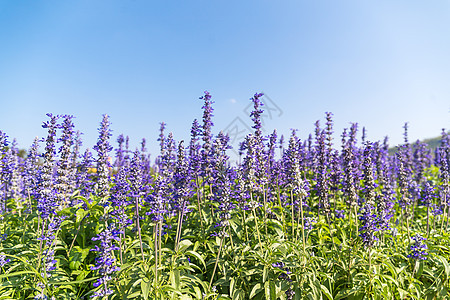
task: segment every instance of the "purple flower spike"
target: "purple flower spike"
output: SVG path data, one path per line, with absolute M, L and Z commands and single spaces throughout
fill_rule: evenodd
M 418 260 L 426 260 L 427 258 L 428 253 L 425 251 L 428 249 L 427 245 L 423 242 L 427 239 L 418 234 L 417 234 L 411 238 L 414 240 L 414 244 L 410 247 L 411 253 L 406 257 L 412 258 Z
M 98 155 L 97 160 L 97 171 L 98 177 L 97 188 L 97 192 L 98 196 L 103 197 L 109 196 L 109 167 L 111 167 L 109 160 L 108 153 L 112 150 L 112 146 L 109 143 L 109 139 L 111 135 L 111 132 L 109 128 L 110 123 L 108 115 L 104 114 L 99 130 L 99 139 L 97 143 L 94 147 L 94 150 L 96 150 Z
M 92 286 L 97 287 L 101 286 L 101 290 L 97 292 L 91 297 L 101 297 L 112 294 L 112 290 L 108 288 L 107 282 L 112 279 L 111 274 L 121 269 L 114 265 L 115 259 L 113 252 L 115 250 L 119 250 L 118 246 L 114 245 L 114 241 L 120 241 L 119 234 L 122 232 L 116 229 L 111 225 L 91 240 L 95 241 L 100 241 L 100 248 L 97 244 L 91 251 L 99 252 L 96 258 L 96 262 L 95 266 L 91 267 L 91 270 L 97 270 L 102 277 L 97 280 Z

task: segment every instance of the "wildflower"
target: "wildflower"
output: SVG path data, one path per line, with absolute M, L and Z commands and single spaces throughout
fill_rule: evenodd
M 92 171 L 91 165 L 93 161 L 92 154 L 87 148 L 81 158 L 81 162 L 77 165 L 78 170 L 75 184 L 76 188 L 80 190 L 80 194 L 84 197 L 88 197 L 92 193 L 93 183 L 91 179 L 91 169 Z
M 313 223 L 314 223 L 318 222 L 314 219 L 316 218 L 308 217 L 304 217 L 304 229 L 308 231 L 313 229 Z
M 37 288 L 41 289 L 41 292 L 34 297 L 34 300 L 47 300 L 48 298 L 44 293 L 45 289 L 45 285 L 41 282 L 39 282 L 36 284 Z
M 56 260 L 54 259 L 55 251 L 50 248 L 54 241 L 56 237 L 55 235 L 65 217 L 56 217 L 52 222 L 48 223 L 46 231 L 43 231 L 43 234 L 36 239 L 41 241 L 45 241 L 45 247 L 49 247 L 43 251 L 43 258 L 42 256 L 43 266 L 45 269 L 47 277 L 51 277 L 50 271 L 56 270 Z
M 420 199 L 422 204 L 427 207 L 431 207 L 432 205 L 432 201 L 434 197 L 435 189 L 432 182 L 431 181 L 427 181 L 426 183 L 425 181 L 423 188 L 422 187 L 421 199 Z
M 47 277 L 51 277 L 51 275 L 50 271 L 52 271 L 56 269 L 56 265 L 57 261 L 54 258 L 55 253 L 53 249 L 50 248 L 43 251 L 43 259 Z
M 380 240 L 374 235 L 379 229 L 377 225 L 377 221 L 378 221 L 377 217 L 375 213 L 375 209 L 371 204 L 366 204 L 362 209 L 362 213 L 359 219 L 361 221 L 362 227 L 358 228 L 361 233 L 359 236 L 361 237 L 365 246 L 369 247 L 373 246 L 376 241 Z
M 71 147 L 74 143 L 73 136 L 73 128 L 74 126 L 72 120 L 73 116 L 66 115 L 63 122 L 62 127 L 63 131 L 62 135 L 57 141 L 62 143 L 61 147 L 59 148 L 60 158 L 58 162 L 57 175 L 55 182 L 55 189 L 57 192 L 55 195 L 57 205 L 59 205 L 59 210 L 67 206 L 69 202 L 70 190 L 72 185 L 74 185 L 70 182 L 73 169 L 72 171 L 73 166 L 70 159 L 71 157 Z
M 115 265 L 114 267 L 115 259 L 113 252 L 115 250 L 119 250 L 119 247 L 113 244 L 113 240 L 118 241 L 120 240 L 119 235 L 121 232 L 117 230 L 111 225 L 91 240 L 95 241 L 100 241 L 100 247 L 97 245 L 91 250 L 99 253 L 95 260 L 96 262 L 95 266 L 91 267 L 91 270 L 97 270 L 102 277 L 97 280 L 93 285 L 95 287 L 102 287 L 91 297 L 101 297 L 106 296 L 112 294 L 112 290 L 108 288 L 108 281 L 112 280 L 111 274 L 121 269 Z
M 1 252 L 0 255 L 0 267 L 3 267 L 4 266 L 11 261 L 10 259 L 6 259 L 6 254 L 3 252 Z
M 406 257 L 421 260 L 426 260 L 427 258 L 428 253 L 425 251 L 429 248 L 427 246 L 423 241 L 427 239 L 418 234 L 417 234 L 411 238 L 414 240 L 414 244 L 410 247 L 411 253 Z
M 204 101 L 203 110 L 203 125 L 202 130 L 203 138 L 202 136 L 203 142 L 201 154 L 202 160 L 202 168 L 203 176 L 207 181 L 210 176 L 210 152 L 212 145 L 212 135 L 211 131 L 213 124 L 212 120 L 213 112 L 212 104 L 215 103 L 211 99 L 211 94 L 207 91 L 205 91 L 203 96 L 199 98 Z
M 290 287 L 287 291 L 286 289 L 285 295 L 286 293 L 286 299 L 288 300 L 292 300 L 295 295 L 294 289 L 293 291 Z
M 104 114 L 99 130 L 100 135 L 97 143 L 94 147 L 98 154 L 97 161 L 97 172 L 98 176 L 97 189 L 97 195 L 103 198 L 109 195 L 109 170 L 110 164 L 108 154 L 112 149 L 112 148 L 108 141 L 111 135 L 111 132 L 109 128 L 110 123 L 108 115 Z
M 339 219 L 344 219 L 345 217 L 345 210 L 335 210 L 335 217 Z
M 443 213 L 443 207 L 435 204 L 432 204 L 432 214 L 435 216 L 442 215 Z
M 0 132 L 0 157 L 4 157 L 0 161 L 0 199 L 1 203 L 0 212 L 2 215 L 6 210 L 7 209 L 6 204 L 7 195 L 6 190 L 6 184 L 9 180 L 9 172 L 5 171 L 8 169 L 8 165 L 6 159 L 6 155 L 5 155 L 8 150 L 7 145 L 8 147 L 7 135 L 1 131 Z
M 277 268 L 284 268 L 285 266 L 286 265 L 282 262 L 275 262 L 277 263 L 272 263 L 272 267 Z
M 49 215 L 54 213 L 55 207 L 55 193 L 53 187 L 53 170 L 54 166 L 55 146 L 55 142 L 56 130 L 58 127 L 57 122 L 58 116 L 54 116 L 50 113 L 46 115 L 51 119 L 42 125 L 43 128 L 47 128 L 48 132 L 47 136 L 46 141 L 45 153 L 43 154 L 44 160 L 41 176 L 41 181 L 38 200 L 37 208 L 41 215 L 41 218 L 46 219 L 50 216 Z
M 120 170 L 124 165 L 124 153 L 123 144 L 125 140 L 123 134 L 120 134 L 117 139 L 118 147 L 115 151 L 116 153 L 116 160 L 114 164 L 114 166 L 118 168 Z
M 280 274 L 278 278 L 282 280 L 285 280 L 289 282 L 292 282 L 289 275 L 292 273 L 287 266 L 286 268 L 285 265 L 283 262 L 275 262 L 277 263 L 272 263 L 272 267 L 277 268 L 283 271 L 284 272 Z
M 188 162 L 189 160 L 189 166 L 191 170 L 192 175 L 194 178 L 198 178 L 200 174 L 201 168 L 200 144 L 198 143 L 199 137 L 201 133 L 201 128 L 196 118 L 193 122 L 191 130 L 191 137 L 189 147 L 189 157 Z
M 34 196 L 36 199 L 38 195 L 38 188 L 40 173 L 41 172 L 39 164 L 39 156 L 38 152 L 39 146 L 39 139 L 35 138 L 33 143 L 28 153 L 25 163 L 23 174 L 24 180 L 24 185 L 25 189 L 24 194 L 28 197 Z

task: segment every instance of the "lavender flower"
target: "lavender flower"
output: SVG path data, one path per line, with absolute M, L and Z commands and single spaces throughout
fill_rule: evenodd
M 365 202 L 371 206 L 375 206 L 375 196 L 376 198 L 375 189 L 375 183 L 373 167 L 372 158 L 371 159 L 372 153 L 372 146 L 370 143 L 366 143 L 366 146 L 364 150 L 364 161 L 363 165 L 364 167 L 364 186 Z
M 204 96 L 200 97 L 201 100 L 204 100 L 204 104 L 202 108 L 204 110 L 203 115 L 203 125 L 202 129 L 203 137 L 203 142 L 201 154 L 202 158 L 202 174 L 205 180 L 209 180 L 211 170 L 210 167 L 210 152 L 212 145 L 212 135 L 211 131 L 213 124 L 212 120 L 213 112 L 212 104 L 215 103 L 211 100 L 211 96 L 208 91 L 204 91 Z
M 249 100 L 253 101 L 254 109 L 250 114 L 254 123 L 255 124 L 251 127 L 255 129 L 255 135 L 258 139 L 262 139 L 262 135 L 261 128 L 262 128 L 261 117 L 263 110 L 259 108 L 264 105 L 261 101 L 260 98 L 265 94 L 261 93 L 255 93 L 253 97 Z
M 443 206 L 437 205 L 436 204 L 432 204 L 432 214 L 435 216 L 442 215 L 443 213 Z
M 96 150 L 98 155 L 97 158 L 97 171 L 98 175 L 97 190 L 97 195 L 103 198 L 109 196 L 109 170 L 110 164 L 108 154 L 112 149 L 111 145 L 109 143 L 109 139 L 111 135 L 111 132 L 109 128 L 110 123 L 108 115 L 104 114 L 99 130 L 99 139 L 97 143 L 94 147 L 94 150 Z
M 329 155 L 331 153 L 333 144 L 332 139 L 333 141 L 332 133 L 333 135 L 333 122 L 332 118 L 333 114 L 330 112 L 326 112 L 326 126 L 325 130 L 327 151 Z
M 7 135 L 1 131 L 0 132 L 0 157 L 3 157 L 0 160 L 0 199 L 1 203 L 0 212 L 2 215 L 6 210 L 7 191 L 6 193 L 7 186 L 7 183 L 9 180 L 8 164 L 7 162 L 6 155 L 5 155 L 8 149 L 7 146 L 8 146 Z
M 444 200 L 442 204 L 447 205 L 450 203 L 450 167 L 449 163 L 450 159 L 450 146 L 445 147 L 447 148 L 442 148 L 440 152 L 441 152 L 440 167 L 440 177 L 442 182 L 440 190 L 441 199 Z
M 346 202 L 350 210 L 357 205 L 357 199 L 358 199 L 356 183 L 357 177 L 356 171 L 357 165 L 353 146 L 352 135 L 346 142 L 346 131 L 344 131 L 343 136 L 343 146 L 342 154 L 343 158 L 344 180 L 344 195 L 347 196 Z M 354 126 L 351 127 L 354 128 Z
M 435 189 L 431 181 L 427 181 L 426 183 L 425 181 L 423 188 L 422 187 L 421 200 L 421 204 L 427 207 L 431 207 L 432 205 L 433 200 L 435 191 Z
M 108 282 L 112 279 L 111 275 L 117 271 L 121 269 L 114 265 L 115 259 L 113 252 L 115 250 L 119 250 L 118 246 L 114 245 L 114 241 L 120 241 L 119 235 L 121 232 L 117 230 L 111 225 L 110 226 L 96 236 L 97 237 L 92 238 L 93 241 L 100 241 L 100 248 L 97 244 L 91 251 L 99 252 L 96 258 L 96 262 L 95 266 L 91 267 L 91 270 L 97 270 L 102 277 L 97 280 L 93 285 L 95 287 L 100 287 L 100 290 L 94 293 L 93 297 L 103 297 L 112 294 L 113 291 L 108 287 Z
M 43 234 L 37 238 L 37 240 L 44 241 L 46 246 L 51 246 L 56 237 L 55 235 L 59 228 L 62 222 L 65 218 L 66 217 L 55 217 L 53 221 L 49 221 L 49 222 L 46 227 L 46 228 L 45 232 L 43 229 Z
M 411 253 L 407 255 L 408 258 L 412 258 L 418 260 L 426 260 L 427 258 L 428 253 L 425 251 L 428 249 L 427 245 L 423 242 L 427 239 L 418 234 L 417 234 L 411 238 L 414 242 L 414 243 L 410 248 Z
M 409 166 L 409 147 L 407 144 L 401 146 L 396 154 L 396 157 L 399 165 L 398 176 L 401 198 L 399 199 L 399 203 L 402 208 L 405 209 L 412 204 L 412 200 L 409 193 L 411 185 L 411 170 Z
M 286 300 L 290 300 L 294 299 L 295 293 L 293 289 L 290 288 L 286 290 L 285 293 L 286 296 Z
M 361 237 L 364 245 L 368 247 L 372 247 L 379 239 L 375 234 L 379 229 L 377 225 L 377 217 L 375 213 L 375 209 L 371 204 L 366 204 L 361 210 L 361 214 L 359 218 L 362 226 L 359 228 L 360 234 L 359 236 Z
M 307 231 L 309 231 L 313 229 L 313 224 L 317 222 L 315 218 L 311 217 L 304 217 L 304 229 Z
M 6 194 L 7 198 L 14 199 L 17 209 L 21 210 L 23 207 L 23 199 L 20 194 L 21 175 L 19 171 L 19 161 L 17 145 L 15 138 L 12 143 L 10 148 L 6 151 L 5 155 L 3 158 L 5 161 L 4 168 L 3 172 L 7 174 L 5 177 L 7 178 L 6 190 Z
M 54 249 L 53 249 L 50 248 L 43 251 L 43 263 L 45 267 L 46 275 L 47 277 L 51 277 L 51 275 L 50 271 L 52 271 L 56 269 L 56 265 L 57 261 L 54 259 L 54 255 L 55 255 Z
M 277 263 L 272 263 L 272 267 L 280 269 L 282 271 L 283 271 L 279 276 L 278 278 L 282 280 L 285 280 L 289 282 L 292 282 L 289 275 L 292 273 L 287 266 L 286 268 L 285 265 L 283 262 L 275 262 Z
M 272 267 L 277 268 L 283 269 L 285 266 L 286 265 L 282 262 L 275 262 L 277 263 L 272 263 Z
M 418 139 L 413 146 L 413 159 L 412 163 L 415 176 L 415 180 L 417 184 L 421 184 L 424 179 L 424 175 L 425 169 L 431 166 L 431 151 L 426 143 L 422 143 Z
M 93 191 L 93 182 L 91 178 L 89 171 L 92 166 L 93 159 L 90 151 L 87 148 L 81 158 L 81 162 L 77 165 L 78 171 L 75 183 L 75 187 L 80 190 L 80 194 L 85 197 L 88 197 Z
M 128 197 L 130 186 L 127 180 L 127 168 L 122 166 L 114 178 L 114 185 L 111 191 L 110 203 L 114 210 L 111 214 L 116 221 L 116 224 L 119 230 L 123 231 L 133 222 L 126 213 L 126 207 L 132 202 L 128 200 Z
M 197 179 L 199 175 L 200 176 L 201 167 L 200 144 L 198 143 L 200 134 L 201 134 L 201 129 L 199 124 L 198 123 L 197 119 L 196 118 L 193 122 L 191 130 L 191 137 L 189 147 L 188 158 L 189 162 L 189 166 L 191 170 L 192 176 Z
M 327 151 L 325 147 L 325 132 L 322 130 L 317 137 L 316 153 L 317 157 L 317 164 L 316 168 L 317 172 L 316 178 L 317 184 L 316 188 L 318 193 L 319 199 L 319 206 L 323 211 L 328 219 L 330 214 L 329 191 L 330 183 L 328 170 L 329 164 L 328 158 Z
M 231 195 L 232 195 L 231 187 L 232 185 L 231 181 L 233 176 L 232 171 L 228 169 L 217 172 L 217 178 L 216 182 L 213 187 L 213 193 L 214 197 L 213 199 L 219 203 L 218 212 L 219 210 L 219 222 L 216 226 L 224 227 L 229 226 L 229 221 L 231 218 L 231 214 L 235 206 L 232 201 Z
M 43 262 L 43 267 L 46 273 L 46 277 L 51 277 L 51 271 L 55 270 L 57 261 L 53 258 L 55 254 L 54 249 L 51 248 L 56 238 L 56 234 L 59 229 L 61 224 L 65 217 L 56 217 L 53 221 L 49 222 L 46 227 L 47 227 L 45 231 L 43 227 L 43 234 L 36 239 L 41 241 L 45 241 L 44 245 L 46 248 L 43 252 L 42 260 Z
M 44 161 L 42 169 L 41 177 L 41 181 L 39 193 L 38 202 L 37 208 L 41 215 L 41 218 L 46 219 L 50 216 L 49 215 L 54 213 L 56 205 L 55 202 L 55 193 L 53 183 L 53 171 L 54 165 L 55 147 L 55 143 L 56 129 L 58 128 L 57 121 L 59 117 L 51 115 L 50 113 L 46 115 L 51 119 L 45 123 L 41 126 L 49 131 L 46 139 L 46 143 L 45 152 L 43 155 Z
M 27 157 L 25 161 L 25 165 L 23 173 L 24 181 L 24 190 L 25 188 L 24 194 L 28 197 L 38 197 L 38 186 L 41 169 L 39 163 L 39 156 L 38 152 L 39 146 L 39 139 L 35 138 L 33 143 L 28 153 Z
M 183 215 L 187 212 L 186 208 L 189 204 L 188 199 L 192 196 L 193 192 L 193 188 L 192 179 L 188 162 L 185 157 L 184 144 L 182 140 L 178 147 L 178 152 L 176 165 L 175 169 L 174 178 L 173 193 L 175 202 L 174 205 L 176 210 Z
M 12 260 L 9 259 L 6 259 L 6 254 L 3 252 L 1 252 L 0 255 L 0 267 L 3 267 Z
M 159 142 L 160 146 L 160 155 L 156 157 L 155 164 L 158 170 L 161 169 L 161 164 L 162 158 L 165 154 L 166 148 L 166 137 L 164 133 L 166 126 L 167 125 L 163 122 L 161 122 L 160 125 L 160 131 L 159 138 L 156 140 Z
M 339 219 L 344 219 L 345 217 L 345 210 L 337 210 L 336 208 L 335 213 L 335 217 Z
M 72 184 L 70 181 L 73 170 L 72 171 L 71 152 L 71 147 L 74 143 L 73 136 L 73 130 L 74 126 L 72 120 L 73 116 L 67 115 L 63 116 L 64 120 L 62 126 L 63 131 L 62 135 L 57 141 L 63 143 L 59 149 L 60 158 L 58 162 L 57 175 L 55 186 L 56 193 L 55 195 L 57 204 L 59 205 L 59 209 L 66 207 L 69 203 L 69 195 L 70 187 Z
M 119 169 L 124 166 L 124 151 L 123 144 L 125 140 L 123 134 L 120 134 L 117 139 L 118 147 L 115 151 L 116 153 L 116 162 L 115 160 L 114 166 L 118 168 Z

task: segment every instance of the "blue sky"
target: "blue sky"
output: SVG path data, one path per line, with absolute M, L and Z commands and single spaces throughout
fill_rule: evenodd
M 0 130 L 17 139 L 21 147 L 28 148 L 35 136 L 43 136 L 47 133 L 40 126 L 47 112 L 75 115 L 76 128 L 84 133 L 84 147 L 92 147 L 97 137 L 97 129 L 103 113 L 111 116 L 113 138 L 122 133 L 130 136 L 132 147 L 136 147 L 142 137 L 147 138 L 150 151 L 156 156 L 159 123 L 164 121 L 177 140 L 188 139 L 192 120 L 202 116 L 200 97 L 205 89 L 211 92 L 214 102 L 214 134 L 227 127 L 237 118 L 251 127 L 250 119 L 244 111 L 254 93 L 263 91 L 279 107 L 279 113 L 265 119 L 264 127 L 268 133 L 275 129 L 288 135 L 290 128 L 297 128 L 299 137 L 306 138 L 314 129 L 314 121 L 324 118 L 325 112 L 333 111 L 337 144 L 341 130 L 352 122 L 365 126 L 370 140 L 379 140 L 388 134 L 392 145 L 402 142 L 402 125 L 409 121 L 411 140 L 438 136 L 443 128 L 450 128 L 450 1 L 355 1 L 218 1 L 127 1 L 123 0 L 69 1 L 0 1 Z

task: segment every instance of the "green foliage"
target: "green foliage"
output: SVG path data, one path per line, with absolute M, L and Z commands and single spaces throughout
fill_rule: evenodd
M 195 205 L 181 228 L 181 243 L 175 248 L 176 216 L 166 222 L 173 225 L 162 238 L 162 249 L 155 249 L 154 234 L 155 222 L 141 222 L 144 261 L 141 256 L 139 240 L 135 231 L 127 229 L 121 243 L 122 255 L 115 251 L 116 258 L 120 269 L 110 283 L 114 293 L 107 299 L 257 299 L 288 299 L 287 293 L 294 292 L 293 299 L 442 299 L 447 294 L 450 282 L 450 245 L 448 229 L 439 227 L 444 216 L 436 216 L 436 227 L 430 233 L 427 240 L 429 259 L 419 262 L 407 257 L 411 243 L 405 224 L 394 225 L 397 233 L 388 231 L 373 248 L 365 248 L 356 233 L 356 224 L 348 219 L 335 219 L 328 223 L 324 215 L 320 215 L 311 231 L 305 230 L 303 243 L 301 223 L 294 220 L 289 207 L 284 208 L 277 203 L 267 203 L 274 216 L 265 223 L 263 213 L 259 208 L 253 214 L 240 210 L 234 210 L 224 238 L 212 236 L 217 220 L 212 211 L 217 204 L 203 199 L 202 206 L 203 226 L 200 225 L 200 214 Z M 58 299 L 88 299 L 98 289 L 93 286 L 99 275 L 90 269 L 95 263 L 95 255 L 91 250 L 98 242 L 91 239 L 106 226 L 103 219 L 109 209 L 98 204 L 100 199 L 94 197 L 89 201 L 79 196 L 74 196 L 84 203 L 62 210 L 60 214 L 66 216 L 54 242 L 56 268 L 48 278 L 42 272 L 40 242 L 38 238 L 41 224 L 36 211 L 19 214 L 13 209 L 14 201 L 8 204 L 12 209 L 5 214 L 0 226 L 1 233 L 7 234 L 7 238 L 1 243 L 1 250 L 11 261 L 2 267 L 0 277 L 0 299 L 34 299 L 41 290 L 37 282 L 43 282 L 47 297 Z M 417 205 L 410 221 L 409 235 L 426 232 L 426 208 Z M 336 199 L 338 209 L 345 204 L 339 195 Z M 427 176 L 434 177 L 435 170 L 430 169 Z M 284 268 L 276 267 L 276 263 L 283 263 Z M 261 246 L 258 239 L 258 228 L 261 235 Z M 392 220 L 398 220 L 401 216 L 395 215 Z M 142 207 L 143 215 L 147 208 Z M 154 261 L 158 253 L 158 262 Z

